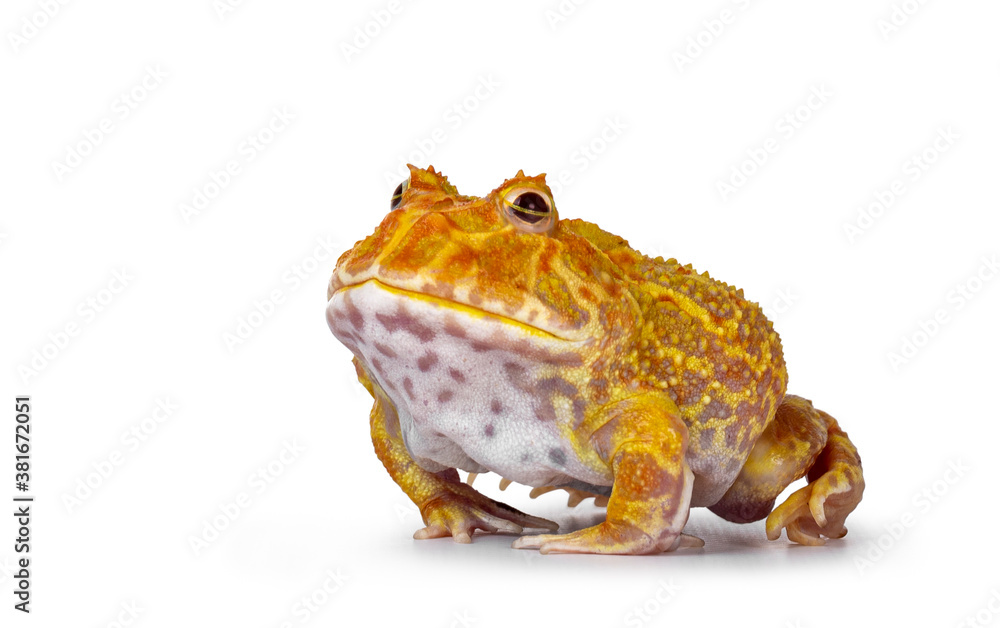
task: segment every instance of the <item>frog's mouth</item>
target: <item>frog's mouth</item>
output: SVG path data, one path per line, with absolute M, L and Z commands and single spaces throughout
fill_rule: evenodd
M 535 338 L 543 342 L 569 341 L 573 340 L 534 325 L 505 315 L 439 296 L 390 285 L 378 279 L 371 278 L 354 284 L 339 284 L 332 290 L 328 305 L 328 321 L 335 335 L 339 336 L 330 317 L 336 311 L 346 315 L 347 320 L 356 331 L 361 331 L 358 326 L 363 324 L 366 314 L 363 309 L 353 304 L 352 294 L 377 290 L 391 296 L 396 303 L 396 311 L 370 312 L 382 325 L 391 327 L 407 326 L 415 328 L 417 339 L 429 337 L 429 332 L 422 329 L 421 313 L 437 310 L 441 313 L 447 313 L 444 331 L 450 335 L 461 337 L 465 336 L 469 327 L 480 327 L 484 329 L 506 328 L 520 337 Z M 334 308 L 334 301 L 340 300 L 338 307 Z

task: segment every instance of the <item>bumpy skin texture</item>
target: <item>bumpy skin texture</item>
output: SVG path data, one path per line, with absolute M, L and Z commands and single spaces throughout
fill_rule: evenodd
M 571 503 L 592 495 L 607 501 L 608 517 L 602 525 L 562 535 L 520 537 L 514 546 L 547 552 L 652 553 L 699 543 L 681 533 L 691 506 L 707 506 L 730 521 L 743 522 L 766 518 L 769 539 L 786 529 L 792 541 L 813 545 L 845 534 L 844 520 L 861 499 L 864 483 L 856 450 L 834 420 L 806 400 L 785 394 L 787 378 L 779 337 L 756 304 L 745 299 L 742 292 L 674 260 L 651 259 L 630 248 L 625 240 L 582 220 L 559 220 L 543 177 L 514 176 L 484 198 L 462 196 L 442 175 L 413 167 L 401 201 L 372 234 L 340 257 L 329 286 L 327 316 L 332 332 L 354 353 L 359 378 L 375 399 L 370 421 L 376 453 L 394 480 L 419 507 L 426 525 L 415 538 L 446 536 L 468 543 L 474 530 L 520 533 L 525 527 L 555 529 L 555 525 L 486 498 L 458 480 L 456 467 L 474 473 L 496 471 L 506 478 L 538 487 L 532 496 L 558 486 L 571 491 Z M 532 223 L 511 212 L 511 199 L 529 191 L 548 201 L 545 219 Z M 807 475 L 810 483 L 771 513 L 775 498 L 790 482 Z

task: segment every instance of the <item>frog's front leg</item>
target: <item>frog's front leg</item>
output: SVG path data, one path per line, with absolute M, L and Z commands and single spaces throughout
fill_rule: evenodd
M 542 553 L 557 552 L 611 554 L 649 554 L 674 549 L 689 539 L 681 534 L 688 517 L 693 475 L 685 460 L 689 433 L 674 402 L 663 393 L 646 393 L 605 407 L 595 424 L 603 425 L 590 436 L 589 443 L 613 472 L 613 484 L 605 522 L 570 534 L 527 536 L 516 539 L 513 548 L 538 549 Z
M 525 528 L 558 529 L 558 523 L 531 516 L 487 497 L 461 481 L 455 468 L 435 473 L 423 469 L 412 459 L 399 433 L 398 418 L 391 401 L 381 389 L 371 381 L 359 365 L 358 370 L 359 378 L 375 399 L 370 418 L 371 434 L 376 453 L 392 478 L 418 507 L 426 527 L 415 532 L 414 539 L 425 539 L 450 536 L 458 543 L 469 543 L 476 528 L 491 533 L 500 532 L 518 534 Z

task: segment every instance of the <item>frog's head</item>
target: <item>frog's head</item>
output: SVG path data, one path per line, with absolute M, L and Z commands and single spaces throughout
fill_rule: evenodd
M 340 257 L 328 288 L 328 297 L 371 282 L 404 298 L 482 316 L 567 341 L 596 339 L 604 336 L 613 323 L 610 311 L 629 307 L 630 299 L 619 269 L 595 245 L 559 220 L 552 195 L 543 175 L 532 177 L 519 173 L 482 198 L 460 195 L 454 186 L 431 167 L 425 170 L 410 166 L 410 178 L 396 189 L 391 201 L 391 210 L 374 232 Z
M 328 290 L 327 321 L 335 336 L 354 353 L 357 367 L 391 397 L 394 407 L 415 424 L 432 421 L 468 430 L 471 417 L 502 421 L 552 419 L 574 427 L 584 424 L 587 408 L 584 398 L 599 406 L 634 383 L 628 361 L 644 320 L 619 267 L 602 251 L 625 243 L 583 221 L 560 221 L 543 176 L 527 177 L 520 173 L 483 198 L 462 196 L 438 172 L 410 167 L 410 179 L 393 195 L 391 211 L 372 234 L 340 257 Z M 447 443 L 439 454 L 461 469 L 477 470 L 476 464 L 463 458 L 450 458 Z

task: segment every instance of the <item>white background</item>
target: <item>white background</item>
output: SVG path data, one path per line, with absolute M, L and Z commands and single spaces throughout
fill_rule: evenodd
M 996 572 L 997 319 L 1000 282 L 982 261 L 1000 253 L 996 191 L 1000 57 L 996 2 L 848 2 L 564 3 L 565 20 L 554 22 L 557 3 L 402 2 L 385 26 L 389 3 L 248 2 L 222 13 L 214 2 L 67 2 L 48 19 L 34 0 L 4 2 L 0 59 L 0 292 L 2 296 L 2 500 L 13 497 L 13 398 L 27 392 L 33 399 L 32 614 L 13 612 L 14 521 L 0 523 L 2 625 L 144 626 L 417 625 L 674 625 L 696 621 L 754 626 L 834 626 L 882 619 L 905 625 L 957 625 L 970 616 L 1000 626 L 1000 579 Z M 649 254 L 676 257 L 739 287 L 770 310 L 783 341 L 793 391 L 838 417 L 860 450 L 869 487 L 844 539 L 817 549 L 765 541 L 762 523 L 737 526 L 696 510 L 686 530 L 707 540 L 706 548 L 652 557 L 545 556 L 509 549 L 510 537 L 477 537 L 472 545 L 410 539 L 420 517 L 384 472 L 367 437 L 370 400 L 355 380 L 349 354 L 329 333 L 324 317 L 326 283 L 338 253 L 375 229 L 405 161 L 438 167 L 465 194 L 483 195 L 521 169 L 567 180 L 555 193 L 561 216 L 591 219 Z M 601 512 L 589 504 L 569 511 L 556 493 L 530 502 L 525 486 L 498 493 L 495 476 L 483 476 L 476 486 L 569 529 L 598 522 Z M 197 537 L 244 493 L 240 513 L 206 548 L 192 549 Z M 845 229 L 895 184 L 893 203 Z M 210 185 L 230 160 L 240 169 L 221 189 Z M 213 196 L 193 217 L 181 211 L 200 192 Z M 158 399 L 177 406 L 163 422 L 151 420 Z M 257 324 L 237 345 L 224 339 L 250 319 Z M 915 343 L 902 364 L 891 360 L 907 339 Z M 298 605 L 309 596 L 324 602 L 306 616 Z M 294 120 L 264 132 L 277 110 Z M 268 142 L 249 150 L 248 135 Z

